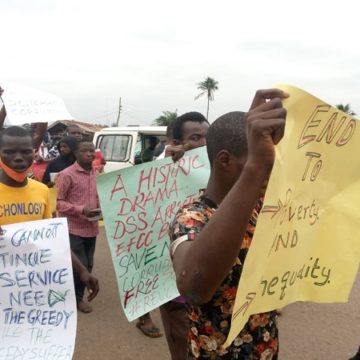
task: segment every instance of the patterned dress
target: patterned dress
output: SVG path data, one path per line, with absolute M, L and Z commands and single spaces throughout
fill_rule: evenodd
M 202 359 L 217 360 L 228 360 L 232 359 L 247 360 L 275 360 L 278 356 L 278 333 L 276 321 L 276 312 L 271 312 L 253 315 L 249 319 L 242 331 L 226 350 L 223 346 L 230 329 L 232 312 L 244 261 L 254 233 L 257 218 L 262 205 L 262 201 L 259 201 L 252 215 L 236 262 L 229 273 L 208 303 L 198 306 L 186 305 L 190 323 L 190 328 L 188 336 L 188 360 Z M 196 201 L 189 205 L 180 209 L 170 227 L 170 238 L 172 242 L 183 236 L 187 236 L 189 240 L 196 240 L 196 236 L 208 222 L 218 206 L 202 194 Z

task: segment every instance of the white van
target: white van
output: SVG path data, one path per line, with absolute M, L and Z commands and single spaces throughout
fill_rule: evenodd
M 161 127 L 155 126 L 141 127 L 143 126 L 130 126 L 128 127 L 115 127 L 105 128 L 100 131 L 95 133 L 93 141 L 96 148 L 100 149 L 106 161 L 105 172 L 109 172 L 151 160 L 153 160 L 148 158 L 146 160 L 144 156 L 144 151 L 149 148 L 150 143 L 154 142 L 156 137 L 157 148 L 166 142 L 166 126 Z M 149 156 L 149 149 L 147 153 Z

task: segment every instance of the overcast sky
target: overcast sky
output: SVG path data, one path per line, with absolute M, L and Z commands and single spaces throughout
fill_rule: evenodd
M 206 97 L 194 100 L 198 93 L 197 84 L 209 75 L 220 83 L 210 108 L 209 118 L 211 122 L 226 111 L 247 110 L 256 89 L 270 87 L 280 82 L 297 86 L 332 104 L 350 103 L 354 111 L 360 114 L 360 86 L 359 13 L 356 0 L 299 1 L 279 0 L 266 1 L 158 0 L 101 0 L 0 0 L 1 27 L 0 82 L 13 81 L 57 94 L 63 98 L 71 114 L 80 121 L 110 124 L 116 120 L 119 97 L 122 98 L 121 124 L 149 124 L 164 111 L 176 111 L 180 114 L 189 111 L 206 112 Z

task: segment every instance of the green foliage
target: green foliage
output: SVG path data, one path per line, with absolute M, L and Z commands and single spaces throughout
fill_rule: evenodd
M 163 111 L 163 114 L 159 117 L 155 119 L 152 123 L 153 125 L 160 126 L 167 126 L 173 122 L 174 122 L 178 115 L 177 116 L 177 111 L 173 112 L 169 111 Z
M 339 110 L 344 112 L 350 115 L 356 115 L 356 114 L 351 108 L 350 104 L 342 105 L 344 104 L 339 104 L 335 106 L 338 108 L 336 109 L 340 109 Z
M 201 90 L 201 92 L 195 97 L 195 101 L 196 100 L 202 96 L 207 94 L 207 118 L 208 120 L 209 106 L 209 102 L 214 100 L 214 92 L 219 89 L 218 88 L 218 81 L 214 80 L 213 78 L 207 77 L 205 80 L 197 84 L 197 89 Z
M 201 90 L 201 93 L 196 96 L 195 99 L 197 99 L 203 95 L 205 95 L 206 94 L 209 100 L 212 101 L 214 100 L 214 91 L 218 90 L 218 82 L 212 78 L 208 77 L 205 80 L 197 84 L 197 89 Z

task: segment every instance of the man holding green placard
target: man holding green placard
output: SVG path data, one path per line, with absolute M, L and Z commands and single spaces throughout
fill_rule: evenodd
M 172 125 L 173 129 L 172 134 L 171 145 L 166 149 L 165 156 L 170 156 L 175 160 L 183 156 L 185 151 L 201 147 L 206 145 L 206 135 L 209 127 L 209 123 L 201 113 L 195 112 L 188 112 L 178 117 Z M 189 330 L 189 323 L 187 317 L 184 298 L 181 296 L 160 306 L 160 310 L 163 324 L 167 341 L 171 355 L 172 360 L 186 360 L 187 338 L 187 334 Z
M 209 127 L 209 123 L 201 113 L 195 112 L 188 112 L 178 117 L 172 124 L 172 132 L 168 135 L 168 146 L 165 152 L 165 157 L 172 157 L 174 161 L 182 157 L 185 151 L 197 148 L 206 145 L 206 134 Z M 171 355 L 172 360 L 186 360 L 186 355 L 187 333 L 189 328 L 185 308 L 184 299 L 180 297 L 160 306 L 160 311 L 167 341 Z M 159 336 L 159 330 L 152 321 L 149 312 L 138 319 L 137 326 L 144 334 L 151 337 L 155 337 Z

